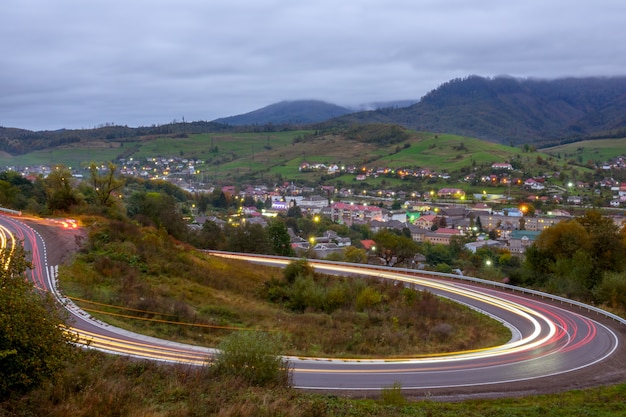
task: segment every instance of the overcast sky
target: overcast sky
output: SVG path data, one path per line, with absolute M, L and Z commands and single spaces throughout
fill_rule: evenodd
M 626 0 L 311 0 L 1 0 L 0 15 L 0 126 L 35 130 L 92 127 L 106 123 L 140 126 L 168 123 L 174 120 L 208 120 L 245 113 L 282 100 L 317 99 L 345 106 L 355 106 L 369 102 L 419 98 L 442 83 L 457 77 L 506 75 L 547 78 L 626 75 Z

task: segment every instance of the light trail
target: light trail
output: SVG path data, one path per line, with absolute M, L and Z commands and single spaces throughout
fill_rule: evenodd
M 378 390 L 398 382 L 406 389 L 424 389 L 491 386 L 498 384 L 537 379 L 558 375 L 591 366 L 609 357 L 619 347 L 619 339 L 612 330 L 587 317 L 544 302 L 519 295 L 469 284 L 436 279 L 361 265 L 333 264 L 309 260 L 317 270 L 336 275 L 355 275 L 390 280 L 417 290 L 427 290 L 474 309 L 495 318 L 511 329 L 513 335 L 510 341 L 502 345 L 467 351 L 409 357 L 361 359 L 357 358 L 286 357 L 292 365 L 294 385 L 300 388 L 328 390 Z M 216 350 L 209 348 L 182 344 L 140 335 L 111 326 L 94 319 L 56 291 L 56 268 L 48 268 L 45 243 L 39 234 L 20 221 L 0 216 L 0 243 L 4 247 L 15 244 L 14 236 L 23 241 L 32 255 L 33 268 L 30 277 L 36 285 L 53 292 L 72 315 L 72 330 L 79 335 L 79 342 L 90 348 L 111 353 L 167 362 L 206 365 Z M 212 255 L 281 267 L 292 260 L 241 254 L 215 253 Z

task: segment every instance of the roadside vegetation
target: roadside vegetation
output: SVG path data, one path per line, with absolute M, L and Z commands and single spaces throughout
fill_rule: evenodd
M 272 332 L 282 335 L 281 354 L 306 356 L 339 356 L 344 357 L 407 356 L 479 348 L 505 343 L 511 334 L 499 323 L 470 309 L 434 296 L 427 292 L 419 292 L 383 281 L 344 277 L 333 277 L 314 273 L 310 268 L 288 266 L 285 271 L 206 255 L 173 240 L 170 236 L 152 227 L 142 227 L 130 222 L 93 218 L 87 243 L 72 264 L 60 269 L 61 285 L 65 293 L 91 314 L 115 325 L 159 337 L 209 346 L 215 346 L 234 330 Z M 301 265 L 307 261 L 297 261 L 294 265 Z
M 49 349 L 40 363 L 8 343 L 0 345 L 0 368 L 5 398 L 0 407 L 0 415 L 291 415 L 295 416 L 418 415 L 619 415 L 625 413 L 626 385 L 549 396 L 443 404 L 429 401 L 423 396 L 411 397 L 398 386 L 385 387 L 377 399 L 352 400 L 333 396 L 303 394 L 289 388 L 288 367 L 276 354 L 353 357 L 408 356 L 492 346 L 507 341 L 511 334 L 502 325 L 473 311 L 431 295 L 383 282 L 350 277 L 331 277 L 314 273 L 305 261 L 297 261 L 282 270 L 216 258 L 197 251 L 197 247 L 254 253 L 294 255 L 288 241 L 287 226 L 310 237 L 328 229 L 350 237 L 355 245 L 362 240 L 374 240 L 377 249 L 370 252 L 352 246 L 333 258 L 350 262 L 382 262 L 404 267 L 418 253 L 428 269 L 449 273 L 456 269 L 471 275 L 536 288 L 579 299 L 626 314 L 626 232 L 594 210 L 542 233 L 523 262 L 506 251 L 484 248 L 471 253 L 463 248 L 464 240 L 454 240 L 450 246 L 413 243 L 409 230 L 373 233 L 367 226 L 349 227 L 304 215 L 296 208 L 273 220 L 267 228 L 243 222 L 222 227 L 208 220 L 201 229 L 191 230 L 185 218 L 193 213 L 217 213 L 232 218 L 244 204 L 263 206 L 267 202 L 239 201 L 216 188 L 212 194 L 192 195 L 169 183 L 118 177 L 114 164 L 103 171 L 90 164 L 89 178 L 77 185 L 68 168 L 59 165 L 47 176 L 31 181 L 14 172 L 0 173 L 0 205 L 48 216 L 76 216 L 90 233 L 73 262 L 60 268 L 62 289 L 90 314 L 119 327 L 189 343 L 222 347 L 226 353 L 238 346 L 252 346 L 238 355 L 218 357 L 214 368 L 159 365 L 75 350 L 68 351 L 58 332 L 45 333 L 51 323 L 63 322 L 49 301 L 21 285 L 0 294 L 2 337 L 11 342 L 24 339 L 15 331 L 36 325 L 42 311 L 52 314 L 30 340 Z M 162 136 L 134 144 L 123 152 L 151 152 L 177 149 L 180 155 L 208 154 L 216 180 L 255 179 L 284 180 L 303 161 L 314 157 L 334 162 L 406 164 L 419 154 L 440 166 L 454 167 L 459 173 L 479 172 L 490 164 L 509 158 L 529 172 L 551 172 L 563 167 L 559 181 L 599 176 L 582 157 L 570 153 L 538 154 L 535 149 L 490 145 L 448 135 L 424 134 L 378 126 L 375 130 L 351 128 L 349 143 L 334 132 L 291 132 L 247 134 L 243 148 L 233 145 L 243 134 L 203 136 L 183 135 L 175 146 Z M 250 368 L 256 350 L 268 361 L 268 378 L 234 372 Z M 339 186 L 355 183 L 353 179 L 315 174 L 300 181 L 328 181 Z M 387 186 L 407 185 L 406 179 L 381 177 L 376 184 Z M 373 143 L 369 133 L 388 128 L 385 143 Z M 435 185 L 427 180 L 414 180 L 417 189 Z M 23 263 L 10 278 L 22 280 Z M 321 144 L 336 154 L 316 153 Z M 487 234 L 477 218 L 476 230 Z M 371 161 L 362 156 L 374 149 Z M 30 304 L 42 301 L 43 311 Z M 335 161 L 336 156 L 354 158 Z
M 92 351 L 79 351 L 76 360 L 70 362 L 54 383 L 50 382 L 24 396 L 13 398 L 0 403 L 0 415 L 13 417 L 39 415 L 51 417 L 136 416 L 157 416 L 162 417 L 213 416 L 357 417 L 436 416 L 447 417 L 502 416 L 533 417 L 567 417 L 572 416 L 611 417 L 626 414 L 626 384 L 556 394 L 503 399 L 469 400 L 454 402 L 441 402 L 430 399 L 428 393 L 411 394 L 401 391 L 397 385 L 386 388 L 384 395 L 358 399 L 324 394 L 310 394 L 279 386 L 256 386 L 239 377 L 226 377 L 213 374 L 209 368 L 166 365 L 107 355 Z

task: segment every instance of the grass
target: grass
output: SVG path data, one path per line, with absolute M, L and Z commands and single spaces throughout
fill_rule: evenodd
M 89 351 L 80 351 L 58 379 L 27 395 L 0 403 L 0 415 L 15 416 L 45 415 L 49 417 L 64 416 L 154 416 L 165 417 L 217 415 L 225 417 L 234 416 L 349 417 L 434 416 L 447 417 L 492 416 L 529 417 L 559 417 L 563 416 L 612 417 L 626 414 L 626 384 L 554 394 L 502 399 L 487 399 L 450 402 L 432 401 L 426 392 L 412 394 L 402 391 L 398 384 L 387 388 L 378 399 L 376 394 L 359 400 L 333 395 L 309 394 L 286 388 L 260 388 L 246 384 L 241 379 L 220 377 L 212 374 L 208 369 L 146 362 Z
M 626 138 L 612 139 L 591 140 L 581 141 L 543 149 L 543 151 L 552 155 L 560 155 L 567 160 L 573 160 L 581 164 L 585 164 L 589 161 L 598 162 L 602 162 L 615 157 L 626 154 Z
M 472 310 L 426 293 L 416 293 L 385 283 L 340 277 L 323 277 L 297 282 L 290 288 L 282 284 L 282 271 L 274 268 L 264 268 L 248 263 L 211 257 L 174 242 L 154 229 L 144 228 L 128 223 L 102 221 L 91 232 L 87 250 L 77 256 L 72 265 L 61 267 L 60 278 L 63 290 L 93 316 L 120 327 L 162 338 L 214 347 L 235 328 L 280 333 L 284 339 L 284 354 L 307 356 L 369 357 L 378 356 L 409 356 L 492 346 L 506 342 L 511 334 L 499 323 Z M 380 301 L 367 302 L 367 290 Z M 153 320 L 133 320 L 132 316 Z M 198 326 L 188 326 L 181 323 L 192 323 Z
M 512 156 L 522 154 L 521 149 L 470 138 L 446 134 L 437 135 L 421 133 L 417 135 L 417 139 L 410 141 L 411 147 L 402 149 L 393 155 L 387 155 L 381 158 L 380 162 L 388 162 L 389 167 L 410 167 L 416 165 L 423 168 L 440 171 L 445 167 L 448 172 L 472 165 L 472 160 L 478 165 L 510 160 Z
M 254 181 L 303 180 L 318 184 L 325 172 L 300 173 L 298 167 L 303 162 L 332 164 L 361 167 L 420 168 L 451 172 L 476 166 L 489 166 L 494 162 L 510 161 L 515 158 L 523 164 L 525 172 L 548 172 L 557 171 L 570 172 L 565 161 L 601 161 L 623 154 L 626 139 L 588 141 L 565 145 L 536 152 L 525 152 L 519 148 L 454 135 L 413 132 L 405 142 L 385 146 L 348 140 L 340 136 L 331 134 L 315 136 L 313 131 L 289 131 L 291 132 L 210 134 L 199 134 L 181 138 L 164 137 L 146 137 L 125 142 L 113 141 L 84 141 L 45 151 L 38 151 L 18 156 L 0 155 L 0 165 L 13 166 L 60 164 L 73 167 L 83 166 L 91 162 L 105 162 L 122 157 L 139 159 L 157 157 L 173 157 L 192 158 L 203 162 L 195 166 L 203 180 L 235 182 L 239 179 Z M 535 161 L 538 156 L 552 163 L 540 165 Z M 355 175 L 345 175 L 344 182 L 353 182 Z M 588 172 L 588 168 L 577 166 L 578 173 Z
M 91 162 L 104 162 L 116 159 L 119 155 L 121 151 L 118 143 L 113 143 L 108 146 L 104 144 L 94 142 L 90 142 L 79 147 L 62 147 L 46 150 L 41 150 L 18 156 L 14 156 L 0 155 L 0 166 L 29 166 L 52 165 L 61 164 L 73 168 L 77 168 L 85 166 Z

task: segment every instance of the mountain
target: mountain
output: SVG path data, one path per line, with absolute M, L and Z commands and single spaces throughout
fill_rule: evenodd
M 347 114 L 352 112 L 352 110 L 332 104 L 316 100 L 300 100 L 296 101 L 285 101 L 270 105 L 254 111 L 240 115 L 222 118 L 214 120 L 214 122 L 234 126 L 277 124 L 306 124 L 322 122 L 332 118 Z
M 359 111 L 365 111 L 382 109 L 399 108 L 408 107 L 420 101 L 418 100 L 396 100 L 398 101 L 375 102 L 367 103 L 359 105 L 358 108 Z
M 214 132 L 242 132 L 262 128 L 268 131 L 293 129 L 299 127 L 325 131 L 341 128 L 341 132 L 350 132 L 353 125 L 372 124 L 399 125 L 406 128 L 425 132 L 448 133 L 510 145 L 531 144 L 542 147 L 590 139 L 626 137 L 626 77 L 594 78 L 568 78 L 551 80 L 523 79 L 504 76 L 490 78 L 471 76 L 449 81 L 428 93 L 417 102 L 408 100 L 403 101 L 370 103 L 360 107 L 374 110 L 356 111 L 321 101 L 312 100 L 286 101 L 270 105 L 246 114 L 218 119 L 212 122 L 200 121 L 138 127 L 107 125 L 92 129 L 66 129 L 36 132 L 0 126 L 0 150 L 15 155 L 93 140 L 126 141 L 136 138 L 164 135 L 180 137 L 190 134 Z M 381 140 L 388 135 L 376 132 L 379 126 L 372 129 Z
M 506 144 L 534 143 L 539 144 L 565 142 L 590 138 L 626 136 L 626 77 L 598 78 L 571 78 L 551 80 L 521 79 L 503 76 L 492 78 L 472 76 L 465 78 L 451 80 L 425 95 L 417 104 L 403 108 L 388 108 L 350 114 L 333 120 L 332 123 L 343 125 L 353 123 L 392 123 L 420 131 L 441 132 L 473 137 Z

